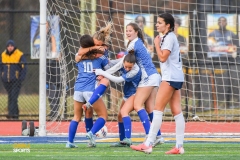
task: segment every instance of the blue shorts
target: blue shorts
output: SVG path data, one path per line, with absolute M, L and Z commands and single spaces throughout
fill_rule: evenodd
M 183 82 L 177 82 L 171 81 L 167 81 L 171 87 L 172 86 L 174 88 L 176 89 L 174 90 L 178 90 L 182 88 Z

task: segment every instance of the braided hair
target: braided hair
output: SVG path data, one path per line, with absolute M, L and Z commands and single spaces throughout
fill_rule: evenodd
M 170 24 L 170 29 L 163 37 L 161 42 L 161 46 L 162 46 L 162 42 L 163 44 L 165 38 L 170 32 L 174 31 L 174 22 L 175 22 L 174 18 L 171 14 L 167 13 L 162 13 L 164 14 L 160 14 L 158 17 L 162 18 L 166 24 Z
M 144 39 L 144 35 L 142 29 L 137 25 L 139 24 L 133 23 L 132 22 L 127 25 L 128 26 L 132 26 L 135 32 L 138 32 L 137 36 L 141 39 L 145 46 L 147 46 L 147 44 Z M 129 45 L 131 41 L 129 41 L 127 45 L 128 46 Z
M 82 37 L 81 35 L 80 41 L 80 45 L 82 48 L 86 48 L 94 46 L 94 42 L 92 37 L 89 35 L 83 35 Z M 93 50 L 90 50 L 80 58 L 83 59 L 95 59 L 97 54 L 104 54 L 104 52 L 100 50 L 96 49 L 91 49 Z

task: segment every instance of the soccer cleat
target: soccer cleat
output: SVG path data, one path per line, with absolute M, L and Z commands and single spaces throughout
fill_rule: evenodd
M 147 146 L 143 143 L 138 145 L 134 146 L 136 145 L 131 145 L 130 147 L 134 150 L 144 152 L 144 153 L 149 154 L 152 152 L 152 146 L 147 147 L 149 146 Z
M 178 148 L 174 147 L 172 149 L 164 153 L 167 154 L 183 154 L 184 152 L 184 148 L 182 147 Z
M 96 147 L 96 144 L 94 144 L 89 141 L 87 145 L 88 148 L 92 148 Z
M 78 146 L 73 143 L 69 142 L 66 143 L 66 148 L 78 148 Z
M 164 142 L 164 138 L 161 136 L 157 136 L 156 139 L 153 144 L 152 147 L 154 147 L 159 144 L 163 144 Z
M 120 142 L 117 142 L 112 144 L 111 143 L 110 147 L 130 147 L 125 144 Z
M 131 139 L 127 138 L 125 138 L 121 141 L 119 142 L 122 144 L 124 144 L 128 146 L 132 145 L 132 143 Z
M 91 131 L 89 132 L 88 132 L 86 136 L 89 140 L 88 146 L 95 147 L 96 147 L 96 144 L 94 136 Z

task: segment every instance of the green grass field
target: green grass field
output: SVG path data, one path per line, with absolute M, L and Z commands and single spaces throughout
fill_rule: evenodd
M 0 144 L 0 159 L 17 159 L 22 160 L 26 159 L 35 160 L 59 159 L 63 159 L 94 160 L 118 160 L 122 159 L 126 160 L 130 160 L 134 159 L 139 160 L 164 159 L 170 160 L 173 159 L 186 160 L 203 159 L 224 160 L 228 159 L 229 160 L 240 160 L 240 144 L 234 143 L 184 143 L 185 154 L 181 155 L 165 155 L 164 152 L 170 149 L 174 144 L 172 143 L 166 143 L 162 145 L 156 147 L 153 152 L 149 155 L 141 152 L 134 151 L 129 148 L 112 148 L 106 143 L 98 143 L 97 148 L 87 148 L 86 144 L 80 143 L 78 148 L 71 149 L 65 148 L 65 144 L 61 143 L 62 144 L 30 144 L 30 153 L 13 153 L 13 144 Z

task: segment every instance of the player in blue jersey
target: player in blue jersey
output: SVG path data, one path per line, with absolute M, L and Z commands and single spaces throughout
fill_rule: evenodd
M 115 143 L 110 146 L 115 147 L 122 147 L 129 146 L 132 144 L 131 139 L 131 119 L 129 115 L 130 112 L 134 110 L 134 108 L 133 104 L 136 91 L 138 85 L 141 79 L 141 71 L 139 67 L 136 63 L 136 58 L 134 54 L 134 51 L 132 50 L 124 57 L 121 69 L 119 71 L 122 75 L 119 77 L 114 76 L 110 74 L 106 71 L 104 71 L 100 69 L 96 69 L 95 72 L 96 75 L 101 75 L 112 81 L 116 83 L 119 83 L 124 82 L 124 87 L 123 91 L 124 95 L 119 111 L 118 116 L 118 120 L 119 134 L 120 142 Z
M 99 46 L 101 46 L 100 49 L 102 48 L 106 49 L 104 51 L 104 56 L 107 58 L 109 58 L 108 55 L 107 45 L 109 40 L 110 34 L 112 31 L 111 26 L 112 28 L 112 23 L 110 22 L 108 22 L 107 26 L 103 28 L 102 28 L 93 35 L 94 42 L 96 46 L 91 47 L 93 48 L 88 48 L 91 49 L 89 50 L 99 48 Z M 100 76 L 98 77 L 99 83 L 99 85 L 98 86 L 91 97 L 87 103 L 83 106 L 86 111 L 87 108 L 91 108 L 91 107 L 97 100 L 100 97 L 104 94 L 106 90 L 109 85 L 109 80 Z M 117 63 L 120 60 L 109 60 L 108 66 L 106 67 L 105 68 L 105 69 L 109 68 Z M 82 49 L 80 47 L 78 54 L 79 55 L 84 55 L 84 52 L 80 50 Z M 78 55 L 77 57 L 79 57 Z M 77 58 L 76 60 L 78 60 Z
M 93 41 L 95 42 L 87 47 L 80 47 L 80 48 L 76 56 L 75 57 L 76 62 L 79 62 L 82 58 L 82 56 L 85 56 L 95 58 L 102 56 L 102 54 L 93 54 L 90 52 L 89 51 L 99 50 L 104 52 L 104 55 L 107 60 L 108 58 L 108 51 L 107 46 L 110 36 L 111 31 L 112 33 L 112 23 L 110 22 L 108 22 L 106 26 L 107 27 L 102 28 L 93 35 Z M 89 106 L 89 107 L 98 100 L 98 98 L 102 96 L 107 88 L 107 87 L 109 84 L 109 80 L 100 76 L 97 77 L 99 84 L 98 86 L 91 97 L 88 101 L 86 101 Z M 93 125 L 92 112 L 89 112 L 93 109 L 90 108 L 90 109 L 91 110 L 86 112 L 85 121 L 86 128 L 87 132 L 91 129 Z M 114 65 L 117 61 L 109 61 L 108 65 L 104 67 L 107 69 Z M 83 108 L 86 110 L 86 107 Z
M 74 116 L 71 122 L 70 121 L 69 132 L 69 139 L 66 145 L 67 148 L 73 148 L 77 147 L 73 142 L 73 140 L 75 136 L 77 128 L 82 116 L 83 108 L 82 110 L 82 105 L 89 100 L 89 99 L 92 95 L 95 89 L 96 80 L 96 76 L 93 70 L 96 69 L 104 68 L 108 63 L 108 59 L 107 59 L 103 56 L 99 58 L 95 58 L 94 56 L 94 59 L 85 59 L 82 56 L 82 60 L 76 64 L 78 68 L 78 75 L 75 83 L 74 90 Z M 89 145 L 92 146 L 96 146 L 94 138 L 94 134 L 103 127 L 107 118 L 107 111 L 102 99 L 100 98 L 93 104 L 93 108 L 99 117 L 94 124 L 90 129 L 92 129 L 87 133 L 87 137 L 88 137 L 90 141 Z M 94 44 L 93 41 L 92 37 L 88 35 L 85 35 L 80 38 L 80 44 L 83 48 L 90 45 Z M 89 55 L 95 55 L 102 52 L 98 50 L 91 50 Z M 84 57 L 87 58 L 89 57 Z
M 154 109 L 154 115 L 152 124 L 150 128 L 149 135 L 146 141 L 140 145 L 134 146 L 132 144 L 131 148 L 135 150 L 140 151 L 147 153 L 152 153 L 152 145 L 154 142 L 157 132 L 161 126 L 162 122 L 163 113 L 166 106 L 169 103 L 171 110 L 175 120 L 176 126 L 176 145 L 170 150 L 164 153 L 169 154 L 183 154 L 184 152 L 183 145 L 185 125 L 185 122 L 181 108 L 181 94 L 180 90 L 184 81 L 184 76 L 182 68 L 181 55 L 178 41 L 176 36 L 173 31 L 174 31 L 174 19 L 172 15 L 168 13 L 163 13 L 158 16 L 157 21 L 156 27 L 158 32 L 163 34 L 163 37 L 157 36 L 154 40 L 154 42 L 158 57 L 160 61 L 161 70 L 162 74 L 162 81 L 159 89 L 157 93 L 156 102 Z
M 150 121 L 152 121 L 153 117 L 153 110 L 155 103 L 155 99 L 157 92 L 161 79 L 161 77 L 157 71 L 152 61 L 151 57 L 146 48 L 143 34 L 141 30 L 137 24 L 135 23 L 129 23 L 126 27 L 126 35 L 129 41 L 127 46 L 127 50 L 133 50 L 135 51 L 136 61 L 142 72 L 141 80 L 138 86 L 135 97 L 134 102 L 134 108 L 137 112 L 140 118 L 141 122 L 145 122 L 143 123 L 146 133 L 146 139 L 149 132 L 150 125 Z M 164 143 L 164 140 L 161 135 L 161 132 L 159 131 L 154 142 L 153 146 L 154 146 L 158 144 Z M 120 65 L 115 65 L 115 66 L 109 69 L 109 73 L 112 73 L 112 69 L 113 70 L 120 66 Z M 145 105 L 146 110 L 142 107 Z M 117 63 L 121 64 L 121 62 Z

